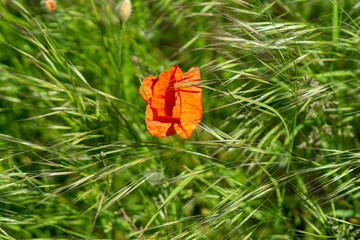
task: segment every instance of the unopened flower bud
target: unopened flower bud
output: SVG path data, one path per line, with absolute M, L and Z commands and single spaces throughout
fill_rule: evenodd
M 41 5 L 45 11 L 50 12 L 55 11 L 57 5 L 56 0 L 42 0 L 41 3 Z
M 130 0 L 123 0 L 119 2 L 116 8 L 116 11 L 117 15 L 121 20 L 122 21 L 127 21 L 129 18 L 131 14 L 132 10 L 132 5 Z

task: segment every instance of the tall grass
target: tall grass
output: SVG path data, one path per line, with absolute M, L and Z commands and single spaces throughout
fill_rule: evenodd
M 58 9 L 50 14 L 42 11 L 38 1 L 7 1 L 0 2 L 0 218 L 0 238 L 7 239 L 253 239 L 356 239 L 360 238 L 359 187 L 359 78 L 360 4 L 353 0 L 277 1 L 189 1 L 185 0 L 133 1 L 133 14 L 127 22 L 120 24 L 115 11 L 116 1 L 105 0 L 77 1 L 58 1 Z M 202 122 L 189 140 L 174 135 L 167 138 L 154 138 L 147 133 L 144 117 L 145 104 L 138 92 L 140 81 L 151 74 L 156 75 L 176 64 L 185 69 L 199 65 L 202 77 L 204 113 Z

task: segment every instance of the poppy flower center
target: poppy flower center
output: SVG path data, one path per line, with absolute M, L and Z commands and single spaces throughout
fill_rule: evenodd
M 175 78 L 174 74 L 173 74 L 169 83 L 169 85 L 165 92 L 165 115 L 173 117 L 173 109 L 175 106 L 175 87 L 174 89 L 175 81 L 176 81 Z
M 176 123 L 180 123 L 180 116 L 177 110 L 176 109 L 180 107 L 176 105 L 176 94 L 175 86 L 176 80 L 174 74 L 172 74 L 170 79 L 169 84 L 165 91 L 165 99 L 163 116 L 162 116 L 158 114 L 158 110 L 153 108 L 154 116 L 154 120 L 163 122 Z

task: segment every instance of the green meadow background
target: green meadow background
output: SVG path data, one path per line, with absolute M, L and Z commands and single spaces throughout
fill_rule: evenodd
M 38 0 L 0 0 L 0 239 L 255 239 L 360 239 L 360 124 L 360 2 L 353 0 L 132 0 L 133 13 L 127 22 L 120 22 L 115 12 L 116 0 L 59 0 L 56 12 L 44 12 Z M 202 78 L 204 112 L 202 121 L 189 140 L 176 135 L 165 138 L 152 137 L 147 131 L 144 119 L 146 104 L 137 91 L 143 78 L 169 69 L 173 65 L 179 65 L 184 72 L 195 66 L 199 66 Z

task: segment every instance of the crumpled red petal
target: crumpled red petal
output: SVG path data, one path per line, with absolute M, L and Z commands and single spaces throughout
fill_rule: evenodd
M 181 81 L 178 81 L 175 86 L 180 95 L 180 107 L 181 111 L 180 116 L 180 123 L 175 123 L 174 126 L 176 133 L 185 138 L 189 138 L 200 122 L 202 118 L 203 109 L 202 106 L 202 88 L 199 81 L 201 80 L 200 71 L 198 67 L 193 67 L 181 77 Z
M 151 107 L 149 103 L 146 109 L 146 115 L 145 119 L 149 133 L 153 136 L 162 137 L 166 137 L 172 135 L 176 133 L 172 122 L 168 121 L 167 122 L 161 121 L 159 121 L 159 119 L 155 111 L 155 116 L 154 118 L 154 113 L 152 108 Z
M 153 93 L 153 89 L 155 84 L 158 80 L 158 78 L 152 75 L 149 76 L 143 80 L 142 85 L 139 90 L 140 94 L 144 100 L 148 102 L 151 97 L 152 99 Z

